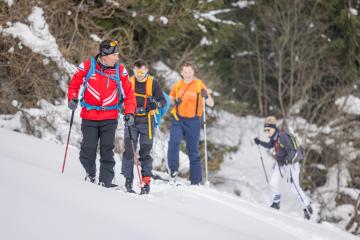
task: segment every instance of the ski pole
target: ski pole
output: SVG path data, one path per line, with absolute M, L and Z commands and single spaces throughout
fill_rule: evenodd
M 203 112 L 204 130 L 204 142 L 205 164 L 205 184 L 208 185 L 209 185 L 208 176 L 208 163 L 207 146 L 207 135 L 206 128 L 207 130 L 206 119 L 206 111 L 205 106 L 206 108 L 205 101 L 205 97 L 203 97 Z
M 133 154 L 134 159 L 136 166 L 139 179 L 140 182 L 140 186 L 143 187 L 143 183 L 141 173 L 139 167 L 139 163 L 137 162 L 139 162 L 137 157 L 135 148 L 134 143 L 134 139 L 133 139 L 131 131 L 130 126 L 128 126 L 129 135 L 131 143 Z
M 152 155 L 154 153 L 154 149 L 156 142 L 156 136 L 157 138 L 156 130 L 159 130 L 159 127 L 155 112 L 156 111 L 153 111 L 154 115 L 153 113 L 154 121 L 156 126 L 154 126 L 153 142 L 151 150 Z
M 70 137 L 73 121 L 75 109 L 74 111 L 73 109 L 70 121 L 70 125 L 69 130 L 67 141 L 65 152 L 64 158 L 62 166 L 62 170 L 61 171 L 63 175 L 64 172 L 66 161 L 67 154 L 68 148 Z
M 291 166 L 290 167 L 290 182 L 292 183 L 296 190 L 299 196 L 302 203 L 302 206 L 305 206 L 305 210 L 307 211 L 309 215 L 311 215 L 308 209 L 305 205 L 304 199 L 302 197 L 298 189 L 296 184 L 294 183 L 292 175 Z
M 263 159 L 259 145 L 257 145 L 260 156 L 260 158 L 262 165 L 263 169 L 266 179 L 266 180 L 269 185 L 269 182 L 266 170 L 265 168 Z

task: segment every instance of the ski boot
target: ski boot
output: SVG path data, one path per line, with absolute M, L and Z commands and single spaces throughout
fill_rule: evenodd
M 125 182 L 125 186 L 126 192 L 131 193 L 135 193 L 135 192 L 132 188 L 133 184 L 133 180 L 129 178 L 126 178 Z
M 97 184 L 100 186 L 107 188 L 109 188 L 109 186 L 105 183 L 101 181 Z
M 84 180 L 87 181 L 92 182 L 90 183 L 95 183 L 96 179 L 96 177 L 91 175 L 87 174 Z
M 148 184 L 144 184 L 144 185 L 142 188 L 141 186 L 140 195 L 149 194 L 150 190 L 150 185 Z
M 310 204 L 304 209 L 303 208 L 304 212 L 304 218 L 308 220 L 310 220 L 312 213 L 313 215 L 313 210 Z
M 278 210 L 280 209 L 280 202 L 277 203 L 275 202 L 274 201 L 270 207 Z
M 308 220 L 310 220 L 310 216 L 311 217 L 307 209 L 304 209 L 304 218 Z
M 175 185 L 177 182 L 177 180 L 178 172 L 176 171 L 172 172 L 171 171 L 170 176 L 169 182 L 171 185 Z
M 143 176 L 142 179 L 143 184 L 144 184 L 141 188 L 140 195 L 147 194 L 149 194 L 150 190 L 150 185 L 151 177 L 149 176 Z
M 313 210 L 311 206 L 311 204 L 310 204 L 306 207 L 307 209 L 311 216 L 313 214 Z

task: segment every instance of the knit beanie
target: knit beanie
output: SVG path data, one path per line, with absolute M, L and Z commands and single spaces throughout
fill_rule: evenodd
M 264 128 L 268 127 L 271 128 L 276 128 L 276 126 L 277 120 L 275 116 L 268 116 L 265 120 Z

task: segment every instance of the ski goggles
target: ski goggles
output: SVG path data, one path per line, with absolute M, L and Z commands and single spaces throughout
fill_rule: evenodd
M 266 133 L 271 131 L 271 128 L 264 128 L 264 132 L 266 132 Z
M 118 42 L 114 40 L 115 41 L 111 41 L 109 45 L 112 47 L 114 47 L 118 45 Z
M 146 76 L 148 72 L 147 71 L 135 68 L 134 67 L 133 71 L 136 76 L 136 77 L 142 79 L 146 77 L 144 76 Z
M 110 54 L 118 53 L 119 51 L 118 42 L 116 41 L 111 41 L 109 44 L 101 48 L 101 53 L 100 51 L 101 56 L 112 55 Z

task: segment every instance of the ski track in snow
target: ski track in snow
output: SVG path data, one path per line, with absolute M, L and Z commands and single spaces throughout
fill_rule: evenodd
M 2 139 L 0 146 L 0 180 L 1 184 L 0 193 L 0 212 L 2 213 L 0 234 L 3 239 L 154 239 L 194 239 L 293 239 L 310 239 L 314 240 L 333 239 L 356 239 L 355 237 L 334 227 L 308 221 L 263 207 L 230 194 L 221 192 L 201 186 L 188 186 L 183 180 L 183 185 L 176 187 L 163 182 L 159 180 L 153 181 L 151 194 L 147 196 L 141 196 L 108 189 L 83 181 L 84 173 L 78 159 L 78 150 L 70 147 L 64 176 L 60 172 L 64 150 L 64 146 L 0 128 Z M 117 184 L 123 185 L 124 181 L 117 171 Z M 135 191 L 139 190 L 134 181 Z

